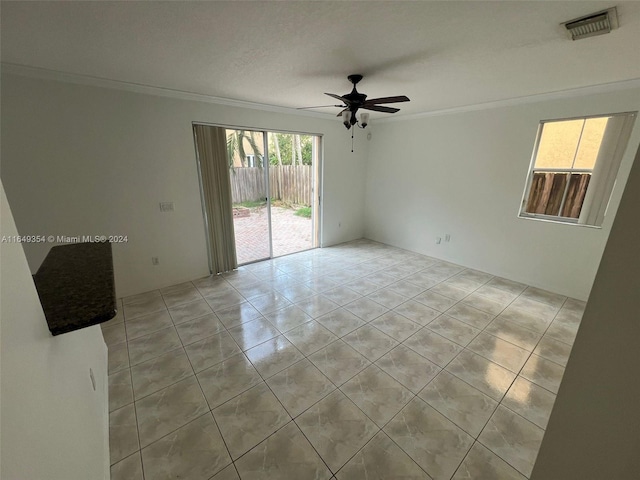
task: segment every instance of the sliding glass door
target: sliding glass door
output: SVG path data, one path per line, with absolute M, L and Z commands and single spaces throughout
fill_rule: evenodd
M 320 136 L 229 128 L 226 129 L 237 259 L 240 265 L 310 249 L 317 246 L 319 234 L 318 230 L 319 206 L 318 194 L 320 147 Z
M 229 163 L 236 250 L 239 265 L 266 259 L 272 257 L 271 253 L 268 190 L 268 166 L 265 160 L 265 143 L 266 135 L 260 131 L 227 129 L 227 152 Z
M 316 136 L 288 133 L 268 132 L 268 143 L 270 155 L 270 167 L 271 215 L 273 256 L 276 257 L 314 248 L 316 244 L 315 239 L 316 229 L 314 214 L 318 210 L 314 204 L 317 157 L 318 148 Z

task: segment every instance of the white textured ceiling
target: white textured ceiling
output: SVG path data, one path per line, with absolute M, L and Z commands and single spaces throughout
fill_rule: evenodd
M 334 103 L 323 92 L 346 94 L 351 88 L 345 76 L 356 72 L 365 76 L 358 89 L 370 97 L 408 95 L 412 102 L 398 105 L 402 114 L 419 113 L 640 78 L 640 1 L 617 2 L 620 28 L 609 34 L 574 42 L 566 38 L 559 23 L 615 5 L 610 2 L 568 1 L 457 1 L 375 2 L 369 1 L 165 2 L 1 2 L 1 34 L 2 62 L 232 99 L 286 107 L 298 107 Z

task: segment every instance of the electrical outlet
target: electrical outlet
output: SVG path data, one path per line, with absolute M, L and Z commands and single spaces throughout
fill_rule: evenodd
M 450 234 L 446 234 L 445 237 L 445 242 L 450 242 L 451 239 L 451 235 Z
M 442 241 L 441 237 L 436 237 L 436 242 L 434 243 L 439 244 L 441 244 L 441 239 Z
M 152 257 L 152 264 L 156 266 L 159 265 L 159 257 Z
M 161 202 L 160 205 L 160 211 L 163 212 L 167 212 L 174 211 L 174 203 L 172 202 Z

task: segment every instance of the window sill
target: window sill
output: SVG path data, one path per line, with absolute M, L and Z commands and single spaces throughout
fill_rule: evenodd
M 600 230 L 603 226 L 583 224 L 579 224 L 575 222 L 566 221 L 553 219 L 554 218 L 548 218 L 536 216 L 532 216 L 519 214 L 518 217 L 520 219 L 531 220 L 541 222 L 571 226 L 585 228 L 596 229 Z

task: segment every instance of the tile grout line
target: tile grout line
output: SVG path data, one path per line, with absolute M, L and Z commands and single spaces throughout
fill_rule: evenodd
M 209 410 L 208 412 L 213 419 L 217 429 L 231 459 L 231 456 L 223 436 L 220 430 L 216 420 L 212 413 L 212 411 L 208 404 L 208 402 L 194 368 L 192 363 L 186 351 L 185 346 L 181 338 L 177 332 L 175 322 L 174 324 L 173 318 L 170 313 L 169 308 L 164 300 L 164 296 L 161 292 L 161 297 L 171 320 L 172 326 L 176 332 L 176 336 L 177 335 L 180 342 L 181 346 L 164 353 L 160 355 L 154 357 L 148 360 L 153 360 L 158 358 L 163 355 L 180 349 L 184 352 L 185 356 L 191 367 L 192 372 L 195 379 L 198 385 Z M 136 403 L 142 399 L 154 394 L 162 390 L 171 386 L 175 385 L 185 379 L 181 379 L 162 389 L 149 394 L 136 400 L 135 395 L 135 391 L 132 380 L 132 386 L 134 397 L 134 406 L 136 414 L 136 425 L 138 432 L 138 439 L 139 437 L 139 425 L 137 419 L 137 408 Z M 181 428 L 207 414 L 202 415 L 197 417 L 184 424 L 159 438 L 154 441 L 148 445 L 144 447 L 145 448 L 172 434 Z M 143 448 L 140 441 L 139 439 L 139 449 L 143 471 L 143 479 L 144 477 L 144 462 L 142 462 L 142 450 Z M 172 306 L 174 307 L 182 305 L 182 304 Z M 145 362 L 140 362 L 137 366 Z M 200 318 L 199 316 L 195 318 Z M 125 321 L 126 323 L 126 316 Z M 187 302 L 185 303 L 191 303 Z M 214 313 L 212 309 L 213 314 Z
M 326 466 L 333 476 L 337 475 L 337 471 L 335 472 L 331 469 L 322 456 L 300 427 L 296 421 L 297 417 L 298 418 L 306 412 L 325 399 L 330 395 L 339 390 L 352 404 L 356 406 L 360 412 L 364 414 L 367 419 L 371 420 L 378 429 L 379 432 L 383 430 L 371 419 L 367 416 L 365 412 L 364 412 L 341 390 L 339 386 L 338 386 L 321 371 L 318 368 L 314 363 L 309 357 L 317 352 L 342 339 L 342 337 L 338 337 L 330 343 L 315 351 L 311 352 L 307 355 L 300 351 L 296 345 L 292 343 L 292 345 L 305 357 L 276 373 L 267 378 L 262 377 L 262 375 L 258 372 L 263 379 L 264 382 L 267 386 L 271 392 L 280 404 L 289 415 L 291 419 L 291 422 L 295 423 L 295 424 L 298 429 L 307 440 L 318 456 Z M 287 409 L 268 383 L 267 380 L 280 373 L 303 361 L 308 360 L 310 364 L 314 366 L 335 388 L 324 396 L 312 404 L 296 416 L 295 417 L 291 416 Z M 342 386 L 363 371 L 361 370 L 355 374 L 348 380 L 342 383 Z M 312 317 L 309 321 L 302 324 L 303 325 L 312 321 L 317 321 L 317 317 Z M 258 445 L 263 442 L 276 432 L 273 433 L 259 443 Z M 249 360 L 255 369 L 255 366 L 251 360 Z M 290 331 L 298 327 L 295 327 L 286 331 Z M 371 362 L 366 368 L 374 364 Z M 255 446 L 245 453 L 245 454 L 252 450 Z M 281 332 L 281 334 L 283 337 L 285 332 Z M 359 450 L 353 455 L 355 456 L 360 450 Z M 349 461 L 352 457 L 350 457 L 345 464 Z M 334 309 L 333 312 L 338 309 Z M 331 313 L 327 312 L 325 313 Z M 267 342 L 262 342 L 265 343 Z
M 246 350 L 244 350 L 238 345 L 240 347 L 241 353 L 244 356 L 261 378 L 263 383 L 264 383 L 269 390 L 277 401 L 278 401 L 280 405 L 290 418 L 290 422 L 287 422 L 286 424 L 279 428 L 274 432 L 269 435 L 264 439 L 256 445 L 252 447 L 241 455 L 236 459 L 234 460 L 229 449 L 228 448 L 226 441 L 223 436 L 216 419 L 215 420 L 215 415 L 213 415 L 213 409 L 211 409 L 211 413 L 218 428 L 220 432 L 222 438 L 225 443 L 225 445 L 227 448 L 228 452 L 233 464 L 237 474 L 239 478 L 240 476 L 236 463 L 238 460 L 251 451 L 257 446 L 259 445 L 275 434 L 280 430 L 290 423 L 294 421 L 294 417 L 292 417 L 286 408 L 267 382 L 267 379 L 263 377 L 263 375 L 259 372 L 255 366 L 255 365 L 251 360 L 246 354 L 246 351 L 251 350 L 249 349 L 254 348 L 267 342 L 271 340 L 272 339 L 270 339 L 258 344 L 251 347 Z M 305 358 L 289 366 L 269 377 L 267 378 L 270 378 L 285 370 L 307 358 L 302 352 L 300 352 L 304 357 Z M 253 388 L 258 385 L 255 385 L 235 396 L 231 399 L 228 400 L 221 405 L 223 405 L 243 394 L 245 393 L 252 388 Z M 284 333 L 279 330 L 275 325 L 271 324 L 267 318 L 261 313 L 262 318 L 264 318 L 269 324 L 273 325 L 275 329 L 281 333 L 279 334 L 284 336 Z M 320 454 L 316 451 L 316 453 L 321 460 L 326 466 L 326 463 Z M 296 426 L 301 432 L 304 436 L 304 431 L 303 433 L 297 424 L 296 425 Z M 296 350 L 300 351 L 299 350 L 295 345 L 296 344 L 292 344 Z M 315 451 L 315 446 L 314 448 L 310 441 L 309 443 Z M 254 308 L 256 307 L 250 302 L 249 302 Z M 280 310 L 279 308 L 275 311 Z M 224 324 L 222 325 L 226 328 Z M 311 361 L 309 362 L 313 365 Z M 240 292 L 238 292 L 241 296 Z M 245 322 L 243 323 L 247 323 L 249 322 Z M 327 468 L 329 468 L 328 466 L 327 464 Z M 248 298 L 247 301 L 249 301 Z M 293 305 L 293 303 L 290 304 Z M 329 471 L 331 471 L 330 468 Z M 282 307 L 285 308 L 287 307 Z M 227 331 L 228 333 L 228 328 Z M 199 383 L 199 378 L 198 381 Z
M 395 277 L 394 276 L 394 281 L 388 284 L 382 285 L 378 284 L 378 288 L 372 292 L 367 293 L 369 294 L 363 294 L 359 292 L 355 292 L 361 297 L 358 299 L 354 300 L 354 301 L 358 300 L 362 298 L 367 298 L 370 300 L 376 301 L 369 297 L 371 295 L 376 291 L 386 289 L 390 287 L 392 285 L 407 278 L 409 276 L 411 276 L 411 274 L 407 276 Z M 561 305 L 551 321 L 546 327 L 540 338 L 533 348 L 534 349 L 530 351 L 526 361 L 525 360 L 525 365 L 531 357 L 542 339 L 543 339 L 548 330 L 553 323 L 558 314 L 561 310 L 564 305 L 567 301 L 566 297 L 562 305 Z M 465 271 L 465 269 L 464 269 L 459 272 L 448 277 L 440 281 L 434 285 L 413 296 L 408 296 L 407 300 L 404 303 L 407 301 L 411 300 L 418 296 L 427 291 L 429 291 L 434 287 L 445 282 L 447 280 L 451 278 L 456 276 Z M 375 329 L 384 335 L 388 337 L 393 339 L 394 341 L 398 342 L 397 345 L 396 345 L 387 352 L 382 355 L 383 356 L 387 354 L 395 349 L 400 345 L 404 345 L 404 341 L 408 340 L 406 339 L 405 339 L 401 342 L 392 337 L 385 332 L 383 331 L 375 325 L 371 325 Z M 458 303 L 453 304 L 451 308 L 456 305 L 463 303 L 464 303 L 472 308 L 477 308 L 472 305 L 468 304 L 467 304 L 463 301 L 469 296 L 476 292 L 476 290 L 477 290 L 483 286 L 488 284 L 492 279 L 497 277 L 492 277 L 492 278 L 488 280 L 474 290 L 466 296 L 461 299 L 456 302 Z M 486 326 L 479 330 L 495 337 L 495 335 L 490 334 L 492 333 L 485 332 L 487 326 L 493 322 L 510 304 L 507 304 L 501 311 L 501 312 L 496 315 L 494 315 L 490 312 L 486 312 L 484 313 L 488 313 L 493 316 L 493 318 Z M 364 326 L 369 324 L 374 321 L 382 315 L 392 311 L 400 305 L 395 306 L 394 308 L 390 309 L 385 305 L 382 305 L 387 311 L 382 314 L 375 317 L 370 320 L 366 321 L 365 319 L 365 324 L 357 328 L 361 328 Z M 385 268 L 389 268 L 390 265 L 386 265 L 388 266 L 379 267 L 374 270 L 374 272 L 370 272 L 365 275 L 361 275 L 358 277 L 360 280 L 365 279 L 369 276 L 374 274 L 374 273 L 383 271 Z M 240 349 L 245 358 L 249 359 L 248 360 L 251 364 L 255 370 L 255 366 L 251 360 L 246 356 L 246 352 L 253 348 L 271 340 L 275 337 L 272 338 L 265 341 L 252 346 L 252 347 L 245 350 L 244 351 L 241 347 Z M 356 263 L 361 264 L 365 264 L 369 262 L 374 258 L 382 258 L 381 257 L 381 255 L 377 255 L 379 256 L 374 256 L 373 258 L 369 257 L 364 256 Z M 337 336 L 336 334 L 336 339 L 333 340 L 328 344 L 324 346 L 320 349 L 317 351 L 321 350 L 334 343 L 338 340 L 342 340 L 344 342 L 343 337 L 352 332 L 348 332 L 341 336 Z M 295 363 L 275 373 L 268 377 L 264 377 L 258 372 L 259 375 L 262 379 L 265 384 L 266 380 L 279 373 L 294 365 L 299 362 L 295 362 Z M 484 358 L 488 361 L 493 363 L 493 360 L 487 358 L 480 354 L 478 354 L 469 349 L 468 348 L 468 344 L 471 342 L 468 342 L 466 346 L 462 346 L 463 350 L 461 351 L 467 350 L 472 353 L 478 355 L 483 358 Z M 264 314 L 262 314 L 260 318 L 264 318 L 269 323 L 274 326 L 279 333 L 285 337 L 283 338 L 287 338 L 284 334 L 289 331 L 292 329 L 290 329 L 284 332 L 279 329 L 274 325 L 266 318 Z M 307 359 L 317 370 L 317 368 L 313 362 L 309 357 L 315 353 L 317 352 L 315 350 L 314 352 L 310 352 L 307 356 L 303 352 L 304 359 Z M 202 390 L 202 386 L 199 381 L 196 374 L 190 359 L 187 354 L 187 357 L 190 363 L 192 370 L 194 373 L 199 384 L 202 393 L 204 396 L 204 391 Z M 126 341 L 127 353 L 129 360 L 129 365 L 128 369 L 131 376 L 131 369 L 132 367 L 130 363 L 130 359 L 128 345 L 128 338 Z M 327 314 L 331 312 L 323 312 L 323 314 L 310 318 L 309 323 L 312 320 L 316 322 L 318 321 L 317 319 L 322 316 Z M 330 393 L 326 395 L 321 399 L 316 402 L 310 407 L 309 407 L 304 411 L 306 412 L 307 410 L 315 405 L 319 402 L 323 400 L 327 396 L 335 392 L 335 389 L 330 392 Z M 428 327 L 428 325 L 432 323 L 432 322 L 436 320 L 434 319 L 428 323 L 417 330 L 414 334 Z M 250 299 L 248 299 L 238 292 L 236 288 L 232 285 L 233 289 L 242 297 L 246 299 L 251 305 Z M 331 381 L 332 380 L 327 379 L 336 389 L 340 390 L 344 396 L 344 392 Z M 358 372 L 351 377 L 347 381 L 342 383 L 341 385 L 343 385 L 363 371 L 361 369 L 360 372 Z M 341 288 L 339 287 L 347 288 L 345 283 L 339 283 L 335 288 Z M 524 367 L 524 364 L 516 374 L 515 372 L 516 378 L 515 376 L 516 380 L 520 375 L 520 373 Z M 497 406 L 502 405 L 502 401 L 503 401 L 506 394 L 506 391 L 505 393 L 497 404 Z M 370 362 L 369 364 L 366 368 L 371 365 L 377 361 L 382 357 L 378 358 L 372 362 L 367 358 L 368 359 L 366 360 Z M 348 303 L 344 305 L 342 305 L 338 304 L 337 308 L 330 311 L 335 311 L 335 310 L 340 308 L 344 308 Z M 417 394 L 415 394 L 410 390 L 412 394 L 412 398 L 408 401 L 410 402 L 417 397 Z M 513 299 L 511 303 L 519 298 L 524 293 L 524 289 L 518 296 Z M 398 265 L 403 262 L 400 260 L 393 262 L 392 263 L 391 265 Z M 416 273 L 427 270 L 431 267 L 427 267 L 421 269 L 413 273 Z M 181 347 L 185 353 L 186 354 L 185 346 L 180 337 L 180 339 L 182 346 L 183 347 Z M 290 300 L 288 299 L 290 298 L 285 297 L 289 301 L 291 305 L 297 305 L 297 303 Z M 328 298 L 323 295 L 324 291 L 322 292 L 318 292 L 318 295 L 320 295 L 324 298 Z M 437 318 L 447 313 L 438 311 L 439 314 Z M 223 323 L 222 325 L 228 334 L 228 328 Z M 442 368 L 438 365 L 440 369 L 439 373 L 443 371 L 446 367 L 446 366 Z M 295 344 L 292 344 L 296 350 L 300 351 L 299 350 Z M 346 464 L 354 457 L 352 457 L 344 463 Z M 414 352 L 416 353 L 423 358 L 426 358 L 417 352 Z M 381 428 L 372 438 L 376 436 L 380 430 L 381 432 L 382 430 Z M 305 300 L 304 299 L 300 299 L 298 302 L 299 303 Z M 412 321 L 414 320 L 408 319 L 417 325 L 421 325 L 414 322 Z M 430 308 L 433 308 L 426 304 L 422 304 Z M 432 379 L 426 384 L 428 385 L 434 379 Z M 353 404 L 353 401 L 348 396 L 347 397 Z M 355 456 L 362 449 L 359 449 L 354 456 Z M 556 363 L 552 360 L 547 360 L 549 361 L 555 364 Z M 522 418 L 524 418 L 515 412 L 514 413 Z M 126 334 L 126 322 L 125 324 L 125 336 Z M 489 299 L 487 300 L 492 300 L 491 298 L 485 297 L 483 297 Z M 135 393 L 134 396 L 134 405 L 136 400 L 135 399 Z M 221 362 L 219 362 L 212 366 L 212 367 L 220 363 Z M 277 291 L 276 288 L 274 288 L 270 286 L 270 288 L 272 288 Z M 418 288 L 423 288 L 423 286 L 418 286 Z M 333 288 L 329 289 L 325 291 L 333 290 Z M 512 387 L 510 387 L 506 389 L 508 393 L 508 390 Z M 326 327 L 318 322 L 321 325 L 326 329 Z M 350 346 L 350 348 L 353 348 L 348 343 L 346 344 Z M 297 417 L 296 416 L 293 420 L 295 423 L 295 418 L 299 418 Z M 215 310 L 211 309 L 214 313 L 215 315 Z M 335 335 L 330 329 L 329 332 L 330 332 Z M 464 381 L 465 380 L 460 379 L 465 383 L 468 383 Z M 538 386 L 544 389 L 545 388 L 539 385 Z M 475 389 L 476 388 L 471 385 L 471 387 Z M 282 293 L 278 292 L 280 295 L 282 295 Z M 559 366 L 564 368 L 561 364 Z M 437 375 L 433 377 L 436 379 Z M 278 397 L 276 396 L 277 400 L 279 401 Z M 499 287 L 495 287 L 495 288 L 500 289 Z M 174 331 L 175 329 L 175 324 L 172 325 L 174 325 Z M 189 344 L 193 343 L 196 343 L 197 341 L 196 342 L 192 342 Z M 284 407 L 281 402 L 279 403 Z M 324 275 L 320 275 L 321 278 Z M 389 290 L 393 291 L 393 288 Z M 202 296 L 202 292 L 198 292 L 201 294 Z M 540 303 L 545 303 L 546 305 L 545 301 Z M 478 310 L 482 311 L 482 308 Z M 208 337 L 204 337 L 206 338 L 210 338 L 210 336 Z M 517 347 L 522 348 L 517 345 L 516 344 Z M 454 358 L 454 360 L 457 356 L 457 354 Z M 164 295 L 163 297 L 162 296 L 164 302 Z M 421 304 L 422 302 L 417 301 Z M 502 339 L 500 340 L 507 341 L 503 339 Z M 510 344 L 511 342 L 506 341 Z M 276 335 L 276 337 L 279 336 L 280 335 Z M 376 365 L 379 369 L 380 367 Z M 405 387 L 406 388 L 407 387 L 403 385 L 403 387 Z M 363 319 L 362 318 L 360 317 L 362 321 Z M 172 318 L 172 322 L 173 324 L 173 319 Z M 435 265 L 435 264 L 431 265 L 431 266 Z M 507 291 L 509 290 L 505 290 L 503 291 Z M 467 323 L 465 322 L 463 321 L 463 323 Z M 217 332 L 215 333 L 219 333 L 221 332 Z M 231 337 L 234 341 L 233 337 Z M 497 337 L 495 338 L 499 338 L 501 337 Z M 447 364 L 451 363 L 451 361 Z M 113 373 L 117 373 L 119 372 L 115 372 Z M 133 386 L 132 384 L 132 388 L 133 390 Z M 402 411 L 403 407 L 400 411 Z M 303 412 L 301 412 L 301 414 L 305 412 Z M 138 431 L 138 435 L 139 437 L 139 433 Z M 482 296 L 481 294 L 478 295 Z M 431 329 L 428 330 L 432 331 Z M 513 381 L 512 384 L 510 385 L 513 385 Z M 508 410 L 508 407 L 504 407 L 507 408 Z M 321 455 L 320 458 L 322 459 Z M 338 257 L 338 255 L 335 256 Z M 429 360 L 428 357 L 427 360 Z M 435 263 L 437 264 L 438 262 Z M 170 292 L 173 293 L 175 292 Z M 206 301 L 206 296 L 205 299 Z M 165 304 L 166 306 L 166 301 Z M 348 302 L 351 303 L 353 302 Z M 201 317 L 196 317 L 199 318 Z M 247 322 L 242 322 L 245 323 Z M 293 327 L 296 328 L 298 327 Z M 406 337 L 409 338 L 411 337 Z M 565 342 L 560 342 L 563 343 Z M 527 350 L 529 349 L 524 349 Z M 205 399 L 206 401 L 206 396 Z M 285 410 L 286 412 L 286 407 Z M 211 413 L 211 408 L 210 411 Z M 396 416 L 392 417 L 393 418 Z M 224 441 L 224 436 L 223 439 Z
M 555 319 L 555 318 L 560 311 L 562 307 L 562 306 L 561 306 L 556 313 L 556 314 L 547 327 L 536 344 L 527 357 L 527 359 L 516 375 L 516 376 L 509 386 L 505 392 L 505 393 L 497 404 L 496 407 L 478 435 L 475 440 L 475 442 L 479 443 L 482 445 L 494 454 L 500 458 L 506 463 L 527 478 L 528 478 L 526 475 L 513 465 L 507 460 L 487 446 L 485 445 L 479 440 L 482 433 L 499 407 L 502 406 L 514 414 L 526 421 L 533 424 L 534 425 L 539 428 L 538 426 L 518 413 L 519 412 L 515 412 L 505 405 L 503 405 L 503 401 L 509 391 L 517 379 L 519 376 L 520 378 L 520 373 L 533 354 L 534 351 L 537 346 L 544 336 L 544 335 Z M 526 290 L 525 288 L 522 293 L 515 298 L 509 305 L 510 305 L 518 299 Z M 464 458 L 466 458 L 466 454 L 462 461 L 458 466 L 456 469 L 456 471 L 458 470 L 464 461 Z M 566 298 L 564 302 L 563 300 L 563 306 L 566 300 Z M 541 430 L 546 431 L 546 428 Z M 539 385 L 538 384 L 539 387 L 544 388 Z M 504 311 L 505 309 L 509 307 L 505 307 Z M 490 361 L 492 360 L 486 359 Z M 471 352 L 474 353 L 476 352 Z M 536 382 L 531 382 L 534 383 Z M 469 451 L 471 450 L 470 448 Z M 468 456 L 468 451 L 467 454 Z M 454 474 L 455 476 L 455 471 Z

